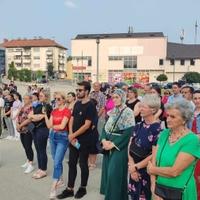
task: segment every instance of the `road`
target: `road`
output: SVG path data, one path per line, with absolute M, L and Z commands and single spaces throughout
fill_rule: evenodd
M 52 179 L 51 180 L 52 168 L 53 164 L 48 147 L 48 156 L 49 160 L 48 165 L 48 175 L 46 178 L 39 180 L 35 180 L 31 178 L 31 174 L 25 175 L 22 168 L 20 167 L 25 161 L 25 154 L 22 147 L 20 141 L 9 141 L 4 139 L 0 139 L 0 199 L 3 200 L 47 200 L 49 195 L 50 188 Z M 87 190 L 88 194 L 81 200 L 103 200 L 103 196 L 99 195 L 100 176 L 101 172 L 101 156 L 99 156 L 97 164 L 97 168 L 90 172 L 90 176 Z M 64 177 L 67 181 L 67 172 L 68 168 L 67 161 L 65 158 L 64 163 Z M 80 170 L 77 175 L 76 190 L 80 183 Z M 35 162 L 34 166 L 37 166 L 36 160 Z M 71 200 L 75 198 L 68 198 Z

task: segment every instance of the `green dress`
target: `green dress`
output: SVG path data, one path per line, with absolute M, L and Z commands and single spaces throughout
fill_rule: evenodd
M 161 132 L 160 137 L 158 141 L 158 149 L 156 157 L 156 161 L 158 162 L 160 160 L 160 167 L 169 167 L 173 166 L 175 161 L 177 157 L 180 152 L 188 153 L 196 158 L 200 158 L 200 144 L 199 139 L 195 134 L 191 132 L 186 135 L 178 140 L 176 143 L 170 144 L 168 140 L 169 134 L 170 134 L 170 130 L 169 129 L 165 129 L 165 130 Z M 196 185 L 194 177 L 194 170 L 196 162 L 195 160 L 191 165 L 186 168 L 179 176 L 173 178 L 171 177 L 169 178 L 161 176 L 157 176 L 157 183 L 168 186 L 179 188 L 184 188 L 185 184 L 189 181 L 183 195 L 183 200 L 196 200 L 197 196 Z M 165 144 L 162 154 L 161 153 L 162 148 Z M 160 154 L 161 154 L 161 158 L 160 159 Z M 193 174 L 192 176 L 190 175 Z
M 122 131 L 122 133 L 120 136 L 116 134 L 117 135 L 113 135 L 107 134 L 104 130 L 101 137 L 101 139 L 106 139 L 111 141 L 120 149 L 118 150 L 115 148 L 111 150 L 108 154 L 104 155 L 103 159 L 102 168 L 101 184 L 100 193 L 104 195 L 105 195 L 105 200 L 128 200 L 127 176 L 128 162 L 128 155 L 127 151 L 129 140 L 131 136 L 133 129 L 134 128 L 129 128 L 127 129 Z

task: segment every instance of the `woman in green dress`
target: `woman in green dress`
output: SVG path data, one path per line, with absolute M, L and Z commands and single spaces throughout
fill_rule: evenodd
M 152 193 L 154 193 L 153 199 L 155 200 L 162 199 L 166 200 L 170 200 L 172 198 L 162 196 L 160 191 L 158 191 L 158 185 L 170 188 L 183 189 L 181 200 L 197 200 L 197 195 L 196 186 L 194 176 L 194 170 L 197 158 L 200 158 L 200 145 L 199 138 L 187 128 L 187 124 L 189 120 L 191 120 L 193 113 L 193 109 L 190 103 L 185 100 L 181 100 L 166 106 L 167 115 L 167 122 L 168 128 L 161 132 L 160 137 L 158 141 L 157 147 L 153 153 L 152 163 L 151 160 L 148 165 L 148 171 L 151 176 L 152 186 Z
M 118 89 L 114 91 L 112 96 L 115 106 L 115 107 L 109 114 L 109 118 L 106 124 L 102 134 L 101 139 L 102 146 L 106 153 L 104 154 L 102 166 L 101 186 L 100 191 L 101 194 L 105 195 L 105 200 L 128 200 L 127 178 L 128 168 L 128 156 L 127 151 L 129 140 L 130 139 L 135 121 L 133 111 L 125 105 L 126 99 L 126 95 L 122 89 Z

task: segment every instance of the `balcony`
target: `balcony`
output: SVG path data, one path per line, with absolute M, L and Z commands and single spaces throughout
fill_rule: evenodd
M 15 54 L 15 56 L 20 56 L 24 53 L 21 51 L 16 51 Z
M 27 56 L 31 56 L 31 52 L 30 51 L 26 51 L 22 53 L 24 54 L 22 55 Z
M 53 60 L 51 59 L 47 59 L 47 63 L 53 63 Z
M 63 60 L 59 60 L 59 64 L 63 65 L 64 63 L 65 65 L 65 61 Z
M 23 59 L 23 63 L 28 64 L 32 63 L 31 62 L 31 60 L 29 59 Z
M 22 60 L 20 59 L 16 59 L 14 62 L 17 64 L 21 64 L 22 62 Z
M 59 53 L 60 58 L 61 57 L 65 57 L 65 54 L 63 53 Z
M 49 50 L 48 51 L 47 49 L 46 54 L 49 56 L 53 55 L 53 52 Z

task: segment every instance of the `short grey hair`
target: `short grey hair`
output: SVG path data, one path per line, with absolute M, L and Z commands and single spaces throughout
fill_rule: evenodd
M 166 110 L 172 109 L 176 109 L 180 111 L 179 112 L 181 113 L 181 116 L 185 121 L 187 123 L 193 118 L 194 110 L 193 106 L 192 106 L 191 102 L 185 99 L 184 99 L 171 103 L 169 103 L 165 105 Z
M 155 109 L 155 113 L 160 109 L 161 105 L 161 101 L 160 97 L 156 94 L 146 94 L 142 99 L 142 101 L 141 102 L 148 105 L 149 107 Z

